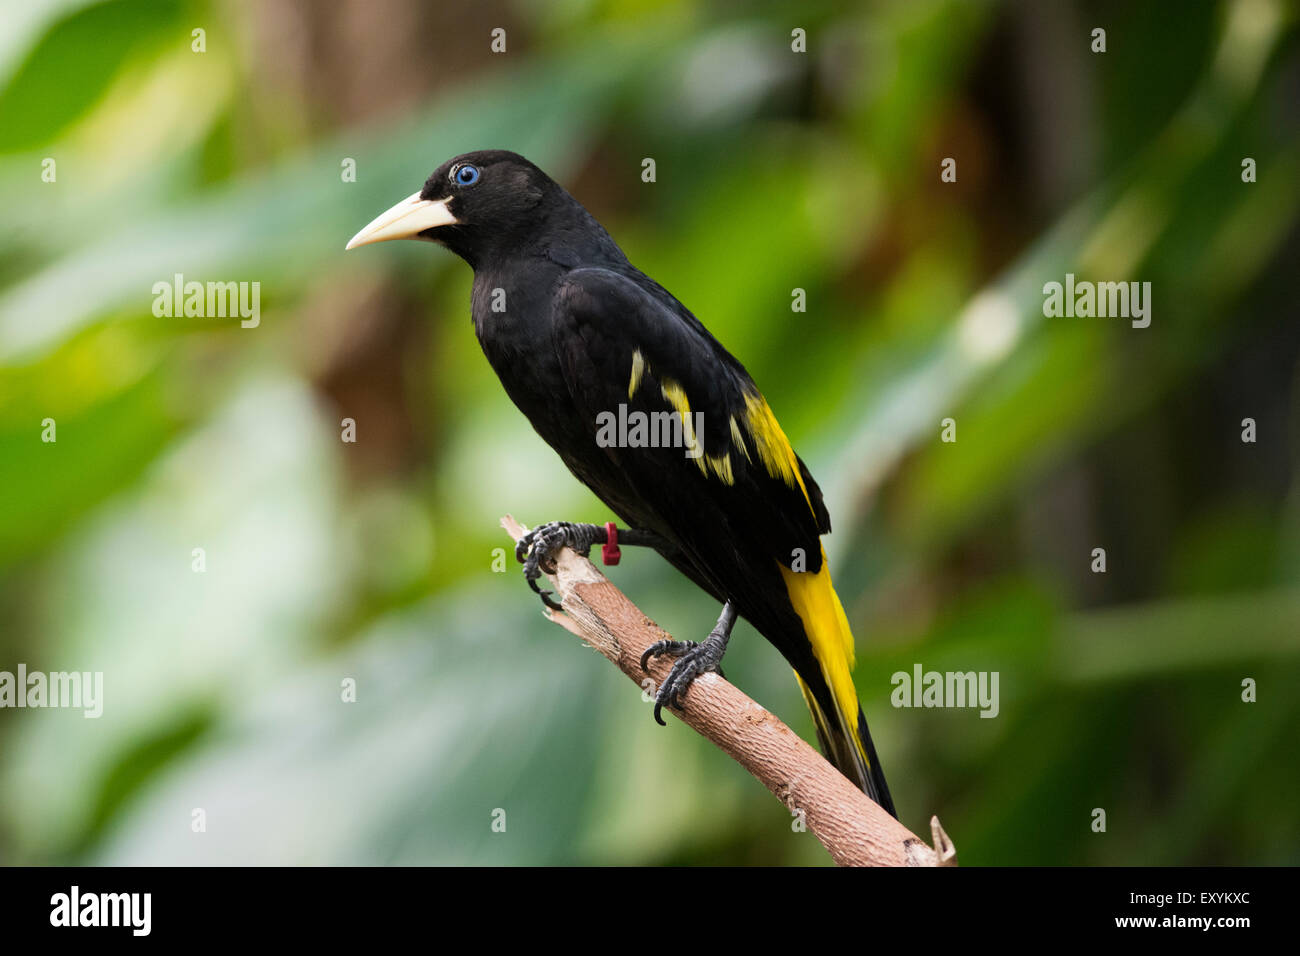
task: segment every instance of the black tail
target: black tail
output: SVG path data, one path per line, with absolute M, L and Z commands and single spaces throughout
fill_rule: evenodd
M 857 708 L 856 725 L 848 723 L 838 706 L 823 708 L 807 684 L 800 678 L 800 685 L 813 718 L 820 746 L 827 759 L 843 774 L 892 816 L 897 819 L 897 813 L 861 707 Z
M 867 778 L 869 786 L 865 790 L 880 806 L 896 819 L 898 816 L 869 731 L 864 714 L 859 707 L 857 719 L 858 723 L 858 734 L 867 762 Z

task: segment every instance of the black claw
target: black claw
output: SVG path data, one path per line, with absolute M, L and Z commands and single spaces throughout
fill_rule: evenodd
M 680 657 L 691 652 L 692 649 L 698 646 L 696 642 L 684 641 L 660 640 L 649 646 L 643 653 L 640 659 L 640 666 L 643 671 L 647 669 L 647 662 L 650 657 L 664 655 Z
M 666 649 L 672 642 L 662 640 L 649 645 L 640 657 L 640 666 L 643 671 L 648 671 L 648 662 L 650 658 L 665 653 Z
M 562 605 L 553 601 L 550 596 L 555 592 L 548 589 L 541 589 L 534 578 L 529 578 L 528 582 L 531 589 L 540 596 L 544 604 L 548 607 L 554 610 L 563 610 Z
M 533 591 L 539 595 L 546 606 L 553 610 L 562 610 L 562 606 L 549 597 L 553 592 L 539 587 L 537 580 L 544 574 L 554 574 L 556 570 L 554 555 L 563 547 L 571 547 L 584 555 L 589 553 L 592 544 L 604 540 L 604 530 L 596 526 L 574 524 L 567 522 L 549 522 L 533 529 L 524 534 L 516 544 L 515 552 L 516 560 L 524 566 L 525 577 Z
M 678 658 L 657 691 L 655 698 L 654 720 L 662 726 L 666 725 L 661 713 L 664 707 L 680 710 L 683 706 L 682 698 L 693 681 L 701 674 L 711 671 L 722 673 L 718 663 L 725 648 L 725 636 L 711 633 L 709 640 L 702 643 L 665 640 L 659 641 L 647 648 L 641 657 L 641 666 L 644 671 L 648 660 L 651 656 L 670 655 Z
M 671 690 L 669 694 L 669 706 L 675 709 L 681 709 L 682 705 L 681 698 L 682 694 L 696 675 L 689 666 L 683 668 L 683 672 L 678 678 L 673 681 Z

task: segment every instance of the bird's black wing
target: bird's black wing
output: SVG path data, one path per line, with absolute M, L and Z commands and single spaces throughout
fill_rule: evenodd
M 590 431 L 593 454 L 604 455 L 632 487 L 638 500 L 654 510 L 653 521 L 701 557 L 718 549 L 698 543 L 700 533 L 729 536 L 733 550 L 745 549 L 746 564 L 764 557 L 796 570 L 819 571 L 822 559 L 819 536 L 831 529 L 819 488 L 792 448 L 767 403 L 744 369 L 681 304 L 646 276 L 598 268 L 571 270 L 556 286 L 553 301 L 553 341 L 576 409 Z M 699 444 L 690 457 L 684 447 L 650 447 L 669 421 L 688 445 L 692 435 Z M 609 422 L 634 421 L 638 412 L 651 423 L 647 433 L 610 434 Z

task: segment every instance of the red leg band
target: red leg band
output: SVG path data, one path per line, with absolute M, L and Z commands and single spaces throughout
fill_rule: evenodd
M 602 549 L 602 558 L 604 565 L 609 566 L 617 565 L 622 557 L 617 541 L 617 529 L 614 522 L 606 522 L 607 540 Z

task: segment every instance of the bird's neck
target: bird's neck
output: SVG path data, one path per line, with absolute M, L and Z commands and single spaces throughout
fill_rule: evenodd
M 494 340 L 512 348 L 534 348 L 549 344 L 550 322 L 541 320 L 549 318 L 552 290 L 565 269 L 540 255 L 525 258 L 515 257 L 509 260 L 481 263 L 475 270 L 471 297 L 472 315 L 476 331 L 486 351 L 490 341 Z

